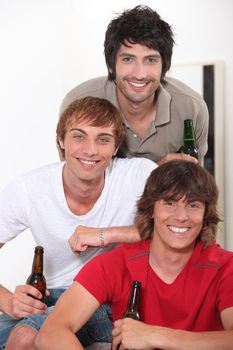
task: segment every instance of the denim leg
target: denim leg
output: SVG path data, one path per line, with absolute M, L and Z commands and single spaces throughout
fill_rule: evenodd
M 111 343 L 112 339 L 112 314 L 110 306 L 107 304 L 102 304 L 96 311 L 92 317 L 76 334 L 76 335 L 81 343 L 85 347 L 95 342 L 104 342 Z
M 13 319 L 9 316 L 5 314 L 0 314 L 0 350 L 4 349 L 4 346 L 12 329 L 19 321 L 20 320 L 15 320 Z
M 50 292 L 50 296 L 46 298 L 46 303 L 48 307 L 48 311 L 47 314 L 40 315 L 31 315 L 22 319 L 18 320 L 15 320 L 9 316 L 5 314 L 0 314 L 0 350 L 4 349 L 4 347 L 7 341 L 9 335 L 13 328 L 20 326 L 30 326 L 34 328 L 35 330 L 39 331 L 40 328 L 47 317 L 48 316 L 46 315 L 52 311 L 53 307 L 60 296 L 64 291 L 64 289 L 51 289 Z

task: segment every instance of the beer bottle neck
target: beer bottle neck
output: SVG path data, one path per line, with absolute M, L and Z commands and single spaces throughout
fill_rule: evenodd
M 184 136 L 183 138 L 184 142 L 187 141 L 191 141 L 191 140 L 195 142 L 195 135 L 193 127 L 192 120 L 185 120 L 184 123 Z
M 130 297 L 128 305 L 128 310 L 133 311 L 138 311 L 139 305 L 139 291 L 140 285 L 134 285 L 132 288 Z
M 41 253 L 35 253 L 32 266 L 32 273 L 41 274 L 43 274 L 43 253 L 39 252 Z

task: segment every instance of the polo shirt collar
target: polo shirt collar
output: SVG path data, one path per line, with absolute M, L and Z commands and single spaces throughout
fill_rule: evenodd
M 171 118 L 170 115 L 171 114 L 170 112 L 171 96 L 168 91 L 164 88 L 162 84 L 160 84 L 156 94 L 156 100 L 157 108 L 156 117 L 154 123 L 155 126 L 158 126 L 169 123 Z

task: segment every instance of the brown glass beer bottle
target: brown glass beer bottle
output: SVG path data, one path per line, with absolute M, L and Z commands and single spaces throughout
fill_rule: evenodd
M 128 306 L 126 311 L 125 312 L 124 311 L 123 318 L 125 318 L 127 317 L 132 319 L 139 320 L 140 322 L 141 318 L 139 312 L 140 292 L 141 282 L 137 281 L 132 281 L 131 289 L 130 294 L 128 301 Z M 120 349 L 121 344 L 122 343 L 118 344 L 117 349 L 118 350 Z
M 32 267 L 32 271 L 29 277 L 28 278 L 26 283 L 33 286 L 38 289 L 41 293 L 42 294 L 42 298 L 38 300 L 45 302 L 46 286 L 46 280 L 43 274 L 43 255 L 44 251 L 43 247 L 39 246 L 36 246 L 35 249 L 34 253 L 34 257 Z
M 140 293 L 141 282 L 137 281 L 133 281 L 132 284 L 129 298 L 128 302 L 128 306 L 127 309 L 124 314 L 123 317 L 124 318 L 128 317 L 137 320 L 141 320 L 141 318 L 139 312 Z

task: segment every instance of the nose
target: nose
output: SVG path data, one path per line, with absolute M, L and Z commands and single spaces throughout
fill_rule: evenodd
M 175 217 L 178 221 L 183 222 L 187 221 L 188 220 L 188 216 L 186 207 L 182 206 L 180 206 L 178 205 L 175 212 Z
M 94 140 L 87 140 L 85 143 L 83 150 L 83 153 L 89 156 L 89 157 L 97 155 L 98 151 L 97 146 Z
M 143 62 L 137 61 L 136 63 L 135 61 L 134 74 L 138 81 L 139 80 L 143 80 L 145 77 L 144 67 Z

